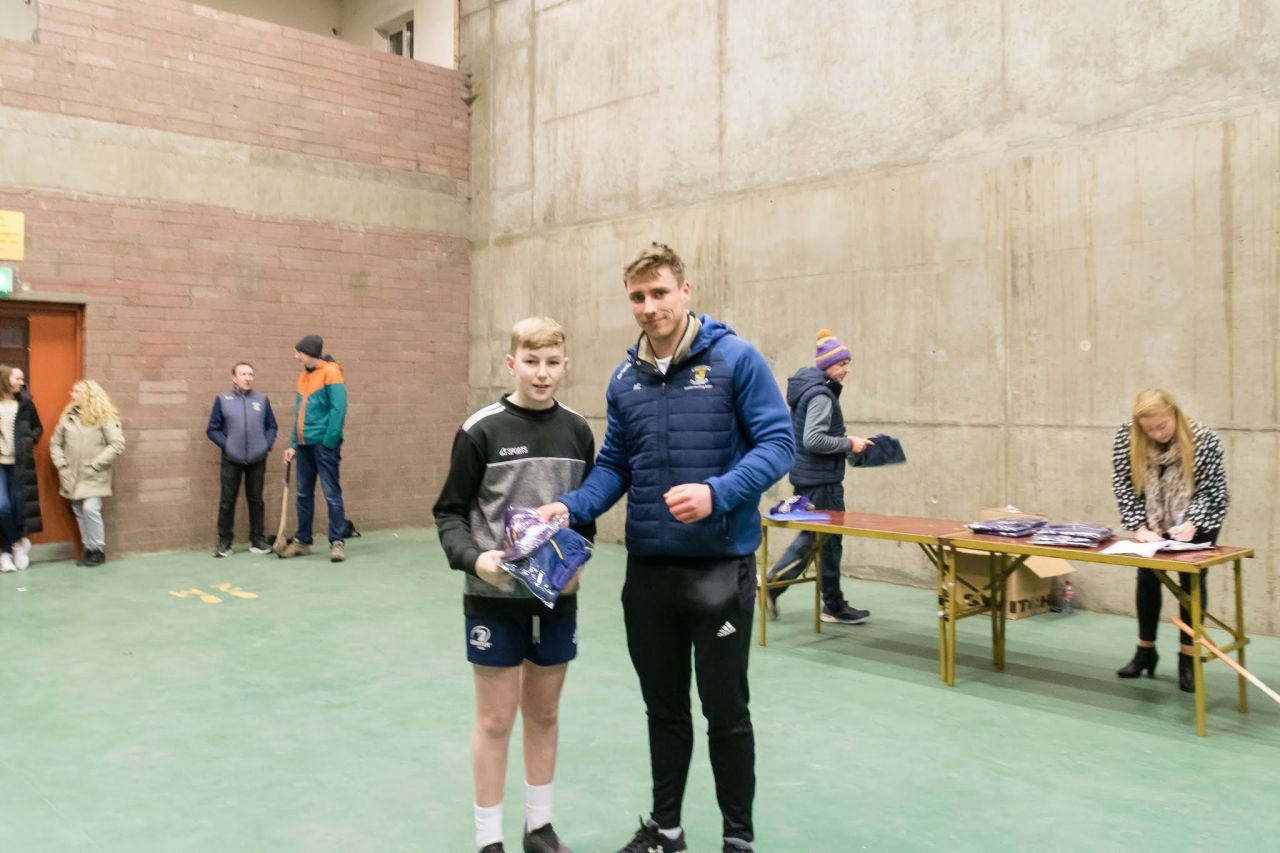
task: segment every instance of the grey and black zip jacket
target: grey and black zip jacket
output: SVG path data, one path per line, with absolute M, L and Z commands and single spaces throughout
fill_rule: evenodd
M 506 396 L 470 416 L 455 435 L 449 472 L 433 511 L 439 538 L 451 568 L 466 573 L 464 600 L 465 615 L 545 615 L 548 609 L 513 578 L 513 590 L 507 593 L 476 577 L 474 563 L 483 551 L 504 548 L 504 513 L 511 506 L 538 507 L 577 487 L 591 468 L 594 455 L 594 437 L 584 417 L 558 403 L 546 410 L 531 410 L 514 405 Z M 575 525 L 574 530 L 591 540 L 595 536 L 595 523 Z M 576 595 L 560 597 L 555 609 L 576 609 Z

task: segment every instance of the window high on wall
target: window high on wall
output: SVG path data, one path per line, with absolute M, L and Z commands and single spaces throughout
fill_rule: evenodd
M 197 0 L 200 4 L 224 11 L 248 16 L 362 45 L 376 51 L 397 55 L 449 68 L 457 67 L 456 38 L 460 0 Z M 23 5 L 27 0 L 0 0 L 0 10 L 7 5 Z
M 403 17 L 378 28 L 379 34 L 383 37 L 386 52 L 408 58 L 414 58 L 413 39 L 414 25 L 411 13 L 407 18 Z

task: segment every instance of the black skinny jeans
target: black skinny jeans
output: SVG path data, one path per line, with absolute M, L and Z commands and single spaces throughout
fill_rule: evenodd
M 266 458 L 254 463 L 242 464 L 230 461 L 224 456 L 221 463 L 221 492 L 217 524 L 219 543 L 233 542 L 235 509 L 242 476 L 244 481 L 245 494 L 249 515 L 250 543 L 256 545 L 265 542 L 264 527 L 264 508 L 263 493 L 266 465 Z
M 626 580 L 622 595 L 628 648 L 647 709 L 653 791 L 652 819 L 662 828 L 680 826 L 682 804 L 693 747 L 690 688 L 691 665 L 708 730 L 709 753 L 725 837 L 753 840 L 752 806 L 755 787 L 753 730 L 749 710 L 748 659 L 755 600 L 755 557 L 749 556 L 725 558 L 628 557 Z
M 1155 642 L 1162 604 L 1162 594 L 1163 586 L 1154 572 L 1147 569 L 1138 569 L 1135 601 L 1139 627 L 1139 639 L 1148 642 Z M 1219 530 L 1211 530 L 1197 534 L 1193 541 L 1215 544 Z M 1207 571 L 1201 574 L 1201 612 L 1207 605 Z M 1191 576 L 1187 573 L 1178 572 L 1181 589 L 1189 595 L 1191 590 Z M 1186 607 L 1180 606 L 1180 617 L 1184 623 L 1190 625 L 1190 614 Z M 1194 639 L 1179 630 L 1180 642 L 1187 645 L 1193 645 Z

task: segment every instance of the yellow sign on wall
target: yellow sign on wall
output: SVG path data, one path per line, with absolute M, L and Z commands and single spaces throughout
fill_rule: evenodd
M 22 212 L 0 210 L 0 260 L 19 261 L 24 260 L 25 231 L 25 218 Z

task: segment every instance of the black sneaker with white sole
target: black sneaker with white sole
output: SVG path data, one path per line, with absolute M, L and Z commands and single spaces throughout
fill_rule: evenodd
M 871 615 L 870 611 L 860 610 L 845 603 L 834 611 L 824 605 L 821 612 L 821 621 L 829 623 L 850 624 L 860 624 L 868 620 Z
M 262 539 L 252 543 L 249 550 L 251 554 L 260 555 L 272 554 L 272 549 L 265 539 Z
M 213 556 L 216 558 L 224 558 L 232 556 L 233 552 L 232 542 L 222 541 L 217 544 L 213 552 Z
M 675 853 L 688 850 L 683 831 L 674 839 L 668 838 L 660 832 L 657 824 L 650 819 L 643 819 L 639 829 L 631 841 L 617 853 Z

